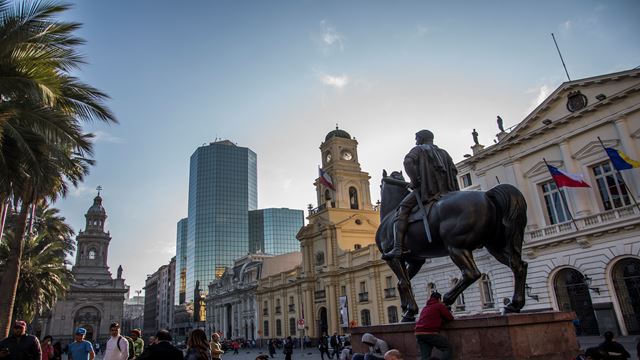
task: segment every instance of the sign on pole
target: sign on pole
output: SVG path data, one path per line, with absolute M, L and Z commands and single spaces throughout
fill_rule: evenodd
M 303 330 L 304 329 L 305 321 L 304 319 L 299 319 L 297 322 L 297 327 L 299 330 Z

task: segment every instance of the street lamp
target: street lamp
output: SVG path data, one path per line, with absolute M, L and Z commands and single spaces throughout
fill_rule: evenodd
M 539 296 L 535 294 L 532 294 L 532 287 L 531 287 L 526 283 L 525 282 L 526 295 L 531 298 L 537 301 L 539 301 Z
M 585 284 L 588 288 L 588 289 L 593 291 L 599 295 L 600 295 L 600 289 L 597 287 L 591 287 L 592 281 L 592 279 L 588 276 L 586 274 L 583 278 L 584 285 Z

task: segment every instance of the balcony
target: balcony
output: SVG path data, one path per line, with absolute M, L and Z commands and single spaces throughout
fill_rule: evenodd
M 289 313 L 291 313 L 295 312 L 295 304 L 289 304 L 288 307 Z
M 324 290 L 319 290 L 314 292 L 315 299 L 325 299 L 326 297 L 326 291 Z
M 279 314 L 283 313 L 281 311 L 281 306 L 276 306 L 275 309 L 275 314 Z
M 263 309 L 263 314 L 264 316 L 268 316 L 268 309 L 264 308 L 266 309 Z
M 396 297 L 396 288 L 386 288 L 385 290 L 384 288 L 384 293 L 385 299 L 394 298 Z
M 573 221 L 565 222 L 526 232 L 524 237 L 525 241 L 525 247 L 543 245 L 567 238 L 573 238 L 587 235 L 595 233 L 610 231 L 616 228 L 621 228 L 640 221 L 640 211 L 636 205 L 631 205 L 575 219 L 575 226 Z
M 368 292 L 363 292 L 358 294 L 359 298 L 359 302 L 365 302 L 369 301 L 368 296 Z

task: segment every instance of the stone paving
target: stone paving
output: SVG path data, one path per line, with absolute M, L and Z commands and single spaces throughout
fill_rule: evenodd
M 258 354 L 268 354 L 266 348 L 262 350 L 257 349 L 251 350 L 239 350 L 239 354 L 234 355 L 232 350 L 223 356 L 223 360 L 254 360 Z M 299 349 L 294 349 L 294 352 L 292 356 L 293 360 L 297 359 L 314 360 L 321 360 L 320 352 L 316 349 L 306 349 L 303 351 Z M 284 360 L 285 356 L 280 348 L 275 355 L 273 359 L 276 360 Z M 103 354 L 98 354 L 95 359 L 98 360 L 103 360 Z

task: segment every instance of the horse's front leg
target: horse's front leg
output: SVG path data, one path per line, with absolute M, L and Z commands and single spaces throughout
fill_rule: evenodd
M 410 280 L 414 278 L 424 264 L 426 260 L 417 260 L 409 262 L 406 268 L 407 272 L 407 277 L 409 280 L 408 284 L 409 288 L 409 297 L 407 306 L 406 311 L 406 315 L 410 314 L 410 317 L 414 317 L 418 313 L 420 309 L 415 300 L 415 297 L 412 288 Z
M 403 261 L 398 259 L 393 259 L 387 261 L 388 266 L 390 267 L 398 279 L 397 287 L 399 294 L 401 303 L 401 307 L 403 311 L 403 322 L 409 321 L 413 321 L 413 319 L 407 321 L 407 315 L 411 307 L 411 303 L 413 300 L 414 304 L 411 288 L 411 284 L 409 279 L 407 270 Z
M 443 303 L 446 305 L 452 305 L 456 299 L 465 289 L 476 281 L 481 275 L 480 271 L 478 270 L 471 250 L 461 249 L 452 247 L 448 247 L 449 253 L 452 260 L 460 269 L 462 274 L 461 278 L 443 297 Z

